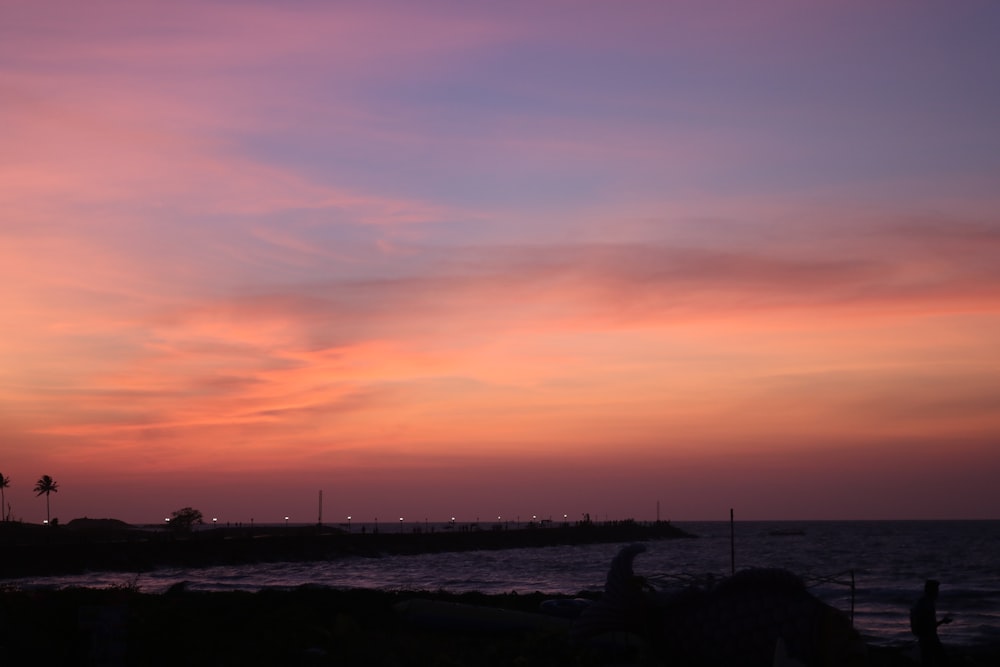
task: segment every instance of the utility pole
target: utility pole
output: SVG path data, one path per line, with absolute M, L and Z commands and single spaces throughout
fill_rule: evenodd
M 735 572 L 735 540 L 734 517 L 734 512 L 732 508 L 730 509 L 731 547 L 731 572 L 734 576 Z

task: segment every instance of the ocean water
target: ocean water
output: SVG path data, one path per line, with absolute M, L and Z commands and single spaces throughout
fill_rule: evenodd
M 635 562 L 635 572 L 650 579 L 656 589 L 665 591 L 711 577 L 730 575 L 734 558 L 737 571 L 754 567 L 785 567 L 803 578 L 817 597 L 853 616 L 857 629 L 873 643 L 902 646 L 913 641 L 908 625 L 908 608 L 920 596 L 925 578 L 940 579 L 939 615 L 949 614 L 954 620 L 939 631 L 947 644 L 971 646 L 1000 643 L 1000 521 L 830 521 L 822 522 L 736 522 L 731 543 L 729 522 L 674 522 L 698 538 L 652 541 Z M 428 590 L 572 594 L 602 590 L 610 561 L 623 544 L 600 544 L 404 556 L 350 557 L 321 562 L 279 563 L 187 569 L 167 568 L 143 573 L 103 572 L 69 576 L 24 578 L 0 581 L 23 588 L 80 586 L 103 587 L 134 583 L 143 591 L 157 593 L 183 580 L 194 590 L 220 591 L 294 587 L 306 584 L 343 588 L 357 587 L 396 590 Z

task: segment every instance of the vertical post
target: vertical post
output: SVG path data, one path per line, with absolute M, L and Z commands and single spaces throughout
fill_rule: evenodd
M 851 622 L 853 627 L 854 623 L 855 609 L 855 573 L 854 569 L 850 569 L 851 579 Z
M 323 491 L 319 489 L 318 500 L 318 525 L 322 525 L 322 520 L 323 498 Z
M 735 572 L 735 541 L 734 518 L 734 511 L 731 507 L 730 512 L 730 521 L 731 535 L 730 533 L 731 541 L 731 572 L 734 576 Z

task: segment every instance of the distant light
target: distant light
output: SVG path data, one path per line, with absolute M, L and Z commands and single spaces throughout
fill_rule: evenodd
M 168 517 L 164 519 L 167 523 L 169 523 L 171 519 Z
M 45 520 L 43 520 L 43 524 L 47 524 L 49 523 L 47 519 Z
M 213 517 L 212 521 L 214 522 L 212 523 L 217 522 L 217 518 Z

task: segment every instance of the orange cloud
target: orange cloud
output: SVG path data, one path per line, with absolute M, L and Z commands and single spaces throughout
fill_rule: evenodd
M 986 135 L 976 117 L 952 130 L 883 96 L 850 98 L 879 86 L 862 72 L 846 81 L 836 23 L 860 8 L 807 11 L 776 6 L 724 16 L 645 5 L 632 12 L 531 5 L 501 16 L 480 7 L 203 6 L 63 5 L 56 11 L 21 3 L 0 27 L 3 148 L 0 158 L 0 445 L 4 460 L 20 468 L 72 467 L 72 475 L 201 478 L 225 470 L 227 489 L 305 470 L 310 486 L 339 471 L 351 493 L 391 511 L 386 489 L 435 498 L 438 509 L 454 505 L 447 486 L 489 505 L 490 494 L 542 499 L 538 486 L 561 470 L 559 497 L 622 496 L 621 508 L 639 506 L 671 482 L 676 504 L 710 477 L 762 514 L 780 505 L 779 495 L 755 501 L 761 478 L 803 494 L 807 477 L 832 494 L 828 471 L 863 477 L 873 498 L 874 476 L 836 458 L 844 450 L 871 467 L 888 467 L 910 446 L 920 455 L 897 484 L 918 482 L 936 466 L 973 473 L 999 426 L 996 383 L 1000 245 L 988 162 L 954 157 L 966 141 Z M 882 40 L 892 21 L 873 11 L 863 36 L 871 53 L 910 42 Z M 956 75 L 940 93 L 942 114 L 969 101 Z M 929 74 L 899 67 L 900 79 L 923 90 Z M 953 467 L 933 443 L 962 442 Z M 825 78 L 786 55 L 788 45 Z M 906 160 L 923 149 L 936 160 Z M 804 20 L 791 32 L 779 18 Z M 502 471 L 515 493 L 492 479 Z

